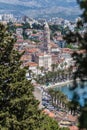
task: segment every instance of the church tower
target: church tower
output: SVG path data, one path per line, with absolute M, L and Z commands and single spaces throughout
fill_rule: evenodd
M 50 52 L 50 31 L 48 23 L 46 22 L 44 26 L 44 44 L 43 42 L 44 47 L 44 51 L 51 53 Z

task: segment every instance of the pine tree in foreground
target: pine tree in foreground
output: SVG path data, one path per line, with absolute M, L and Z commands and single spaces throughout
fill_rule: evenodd
M 6 27 L 1 24 L 0 25 L 0 130 L 58 130 L 58 126 L 57 122 L 45 115 L 39 110 L 38 111 L 38 106 L 39 102 L 34 98 L 33 93 L 32 93 L 34 89 L 31 83 L 25 78 L 26 72 L 26 68 L 22 68 L 20 67 L 21 63 L 20 61 L 21 55 L 17 51 L 13 49 L 15 41 L 13 36 L 9 33 L 8 32 Z
M 74 29 L 74 31 L 70 30 L 65 37 L 66 40 L 68 44 L 73 43 L 71 44 L 76 44 L 77 42 L 78 46 L 78 51 L 74 50 L 74 53 L 72 55 L 73 58 L 75 63 L 76 69 L 74 76 L 74 85 L 73 89 L 77 88 L 78 87 L 76 79 L 79 78 L 81 82 L 81 88 L 84 88 L 84 83 L 87 82 L 87 0 L 75 0 L 77 1 L 79 5 L 82 10 L 82 19 L 78 19 L 76 26 Z M 79 129 L 82 130 L 87 130 L 87 95 L 86 97 L 87 93 L 86 91 L 82 91 L 83 98 L 84 102 L 84 106 L 82 107 L 81 108 L 81 113 L 78 119 L 79 123 Z M 80 99 L 79 94 L 78 96 L 78 92 L 77 95 L 79 98 L 77 99 Z M 76 100 L 76 98 L 73 99 Z M 79 50 L 79 54 L 78 52 Z

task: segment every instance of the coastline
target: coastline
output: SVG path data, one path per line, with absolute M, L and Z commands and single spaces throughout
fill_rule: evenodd
M 44 96 L 43 97 L 43 92 L 42 87 L 45 91 L 46 90 L 50 88 L 53 88 L 57 86 L 58 88 L 58 86 L 61 87 L 70 83 L 73 83 L 74 80 L 68 80 L 64 82 L 59 82 L 55 84 L 52 85 L 52 84 L 48 86 L 45 85 L 43 86 L 39 84 L 38 83 L 35 87 L 34 96 L 35 96 L 38 101 L 39 99 L 40 104 L 39 105 L 39 109 L 41 109 L 42 111 L 42 109 L 46 110 L 44 106 L 43 104 L 42 106 L 42 101 L 43 103 L 42 99 Z M 78 116 L 72 116 L 69 112 L 68 115 L 66 111 L 66 113 L 61 111 L 62 110 L 56 111 L 58 110 L 52 110 L 53 113 L 55 117 L 55 120 L 59 122 L 60 128 L 62 126 L 61 123 L 62 122 L 66 122 L 66 119 L 68 123 L 68 120 L 70 124 L 70 120 L 73 124 L 73 121 L 76 127 L 76 125 Z M 51 113 L 51 111 L 48 107 L 47 110 L 49 110 Z M 80 79 L 77 79 L 77 81 L 80 81 Z
M 68 80 L 64 82 L 60 82 L 53 84 L 47 85 L 49 86 L 43 85 L 43 86 L 39 84 L 35 84 L 37 85 L 34 84 L 34 91 L 33 93 L 36 99 L 39 100 L 40 104 L 39 103 L 39 108 L 42 109 L 43 108 L 42 101 L 42 91 L 45 90 L 49 89 L 49 88 L 62 87 L 68 84 L 73 84 L 73 82 L 74 80 Z M 79 83 L 80 79 L 76 79 L 76 81 L 78 81 Z
M 68 80 L 66 81 L 60 82 L 46 86 L 47 85 L 43 85 L 43 88 L 46 89 L 57 87 L 65 86 L 66 85 L 70 83 L 73 83 L 74 80 Z M 80 81 L 80 79 L 76 79 L 76 81 Z

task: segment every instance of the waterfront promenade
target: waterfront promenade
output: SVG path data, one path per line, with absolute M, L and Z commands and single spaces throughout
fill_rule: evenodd
M 64 81 L 56 83 L 51 84 L 47 86 L 45 85 L 41 86 L 45 89 L 57 87 L 60 86 L 58 87 L 64 86 L 70 83 L 73 84 L 73 80 L 68 80 Z M 76 80 L 79 81 L 79 79 Z
M 40 104 L 39 105 L 39 109 L 45 108 L 44 109 L 45 110 L 46 110 L 54 114 L 54 117 L 51 118 L 53 118 L 57 121 L 59 122 L 60 127 L 67 127 L 69 124 L 71 126 L 72 124 L 72 126 L 77 124 L 78 122 L 78 116 L 74 115 L 76 116 L 71 115 L 71 114 L 61 110 L 57 110 L 55 109 L 51 110 L 47 108 L 46 109 L 42 104 L 43 100 L 42 102 L 42 98 L 46 97 L 45 94 L 46 91 L 45 90 L 49 89 L 47 88 L 52 88 L 57 86 L 61 86 L 59 87 L 66 85 L 70 83 L 73 83 L 73 80 L 68 80 L 68 81 L 57 83 L 52 85 L 52 84 L 48 86 L 42 86 L 38 84 L 35 85 L 35 87 L 34 96 L 35 96 L 38 101 L 39 99 Z M 60 122 L 64 122 L 62 123 Z M 68 125 L 67 123 L 68 121 Z M 64 123 L 65 122 L 65 125 Z
M 72 83 L 74 81 L 72 80 L 68 80 L 66 81 L 60 82 L 48 85 L 49 86 L 44 85 L 43 88 L 48 89 L 48 88 L 52 88 L 58 86 L 56 87 L 61 86 L 63 86 L 69 84 L 67 83 Z
M 46 90 L 50 88 L 60 87 L 64 86 L 68 84 L 73 84 L 73 80 L 66 80 L 68 81 L 57 82 L 59 83 L 49 84 L 47 87 L 46 85 L 34 84 L 34 89 L 35 87 L 34 92 L 34 96 L 35 94 L 36 99 L 40 101 L 40 105 L 41 104 L 42 92 L 41 93 L 42 89 Z M 78 78 L 77 81 L 80 81 Z

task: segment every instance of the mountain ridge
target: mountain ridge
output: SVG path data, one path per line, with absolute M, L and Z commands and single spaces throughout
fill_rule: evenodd
M 61 14 L 61 17 L 67 18 L 71 17 L 71 20 L 73 16 L 74 17 L 76 18 L 81 12 L 76 2 L 76 0 L 54 0 L 56 1 L 50 0 L 0 0 L 0 13 L 11 13 L 17 16 L 18 15 L 26 15 L 26 14 L 30 17 L 53 17 L 54 14 L 56 17 L 60 17 Z

